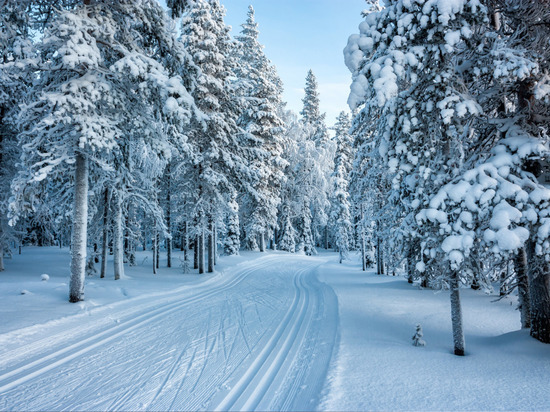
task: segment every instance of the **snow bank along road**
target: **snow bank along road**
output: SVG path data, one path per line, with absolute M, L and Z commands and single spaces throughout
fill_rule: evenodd
M 72 317 L 6 333 L 0 340 L 0 410 L 53 410 L 68 409 L 93 410 L 313 410 L 319 402 L 335 341 L 337 324 L 337 303 L 333 290 L 317 280 L 316 272 L 323 259 L 271 254 L 238 265 L 205 282 L 166 293 L 145 296 L 90 310 L 86 315 Z

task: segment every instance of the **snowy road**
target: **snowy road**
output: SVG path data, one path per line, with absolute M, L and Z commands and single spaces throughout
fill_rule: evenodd
M 324 259 L 271 254 L 241 264 L 206 282 L 165 293 L 130 299 L 117 304 L 90 309 L 86 315 L 69 317 L 43 325 L 11 332 L 2 337 L 0 353 L 0 410 L 139 410 L 312 410 L 319 403 L 336 337 L 338 305 L 333 290 L 317 280 L 316 272 Z

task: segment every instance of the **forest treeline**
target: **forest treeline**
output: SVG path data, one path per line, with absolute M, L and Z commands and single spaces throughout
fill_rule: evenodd
M 336 125 L 336 136 L 331 138 L 319 106 L 318 85 L 313 72 L 307 73 L 303 111 L 299 115 L 287 110 L 282 99 L 283 85 L 272 62 L 264 55 L 252 6 L 238 34 L 233 39 L 224 20 L 225 9 L 217 0 L 169 1 L 166 9 L 155 0 L 124 1 L 70 0 L 10 0 L 1 4 L 0 20 L 2 52 L 0 105 L 2 122 L 2 181 L 0 240 L 4 254 L 19 243 L 71 245 L 70 301 L 83 300 L 85 274 L 94 271 L 98 262 L 100 276 L 105 277 L 108 252 L 113 254 L 115 280 L 124 276 L 124 263 L 135 264 L 135 250 L 153 248 L 154 270 L 158 269 L 160 249 L 166 250 L 168 266 L 181 264 L 186 272 L 193 267 L 201 273 L 214 271 L 217 253 L 237 254 L 241 248 L 264 251 L 269 247 L 290 252 L 316 253 L 316 247 L 337 247 L 345 259 L 352 241 L 347 181 L 351 166 L 352 148 L 349 117 L 342 113 Z M 172 250 L 175 246 L 185 252 L 184 262 L 173 262 Z

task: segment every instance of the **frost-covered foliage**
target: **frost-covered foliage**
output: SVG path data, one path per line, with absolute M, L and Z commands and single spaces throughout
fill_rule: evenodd
M 413 344 L 413 346 L 422 346 L 420 347 L 426 346 L 426 342 L 423 339 L 423 332 L 422 328 L 420 324 L 417 324 L 415 333 L 412 338 Z
M 530 291 L 544 289 L 545 309 L 531 310 L 550 318 L 550 292 L 535 281 L 548 276 L 544 257 L 548 255 L 548 189 L 537 181 L 536 161 L 547 156 L 547 125 L 542 120 L 548 113 L 546 76 L 541 69 L 547 65 L 548 10 L 546 2 L 454 0 L 398 0 L 386 2 L 386 7 L 367 14 L 358 34 L 351 36 L 345 50 L 346 62 L 353 75 L 349 104 L 362 110 L 353 123 L 362 135 L 354 172 L 357 183 L 365 188 L 370 183 L 383 187 L 384 181 L 376 181 L 365 165 L 387 171 L 390 185 L 378 200 L 363 194 L 375 212 L 372 218 L 394 233 L 391 240 L 397 255 L 406 261 L 410 278 L 421 277 L 423 282 L 451 288 L 456 354 L 464 354 L 458 287 L 460 282 L 476 282 L 488 271 L 529 250 Z M 522 292 L 528 286 L 519 277 L 525 271 L 518 257 L 515 266 Z M 539 322 L 538 329 L 545 329 L 547 321 Z M 523 306 L 529 303 L 521 296 Z
M 351 207 L 349 199 L 349 180 L 352 164 L 352 147 L 351 136 L 349 132 L 351 126 L 349 117 L 345 112 L 341 112 L 334 127 L 335 131 L 336 150 L 336 154 L 334 162 L 332 204 L 332 211 L 331 215 L 335 241 L 335 244 L 340 255 L 340 262 L 348 257 L 352 234 L 351 213 L 350 211 Z
M 274 68 L 262 51 L 263 47 L 258 40 L 259 31 L 254 15 L 254 9 L 250 5 L 247 20 L 242 26 L 241 34 L 237 37 L 239 57 L 235 71 L 242 112 L 238 122 L 243 131 L 241 144 L 245 152 L 244 156 L 250 169 L 252 180 L 247 182 L 243 200 L 242 215 L 247 247 L 253 250 L 258 248 L 258 239 L 260 251 L 264 251 L 266 238 L 271 238 L 273 230 L 277 224 L 277 211 L 280 201 L 280 190 L 284 177 L 282 170 L 285 166 L 285 161 L 281 158 L 282 150 L 281 136 L 283 131 L 283 124 L 278 115 L 278 108 L 282 105 L 280 91 L 275 80 L 278 77 Z
M 310 69 L 306 77 L 305 95 L 302 100 L 304 105 L 301 113 L 307 140 L 313 143 L 314 147 L 306 143 L 303 148 L 306 161 L 303 166 L 305 167 L 304 172 L 315 173 L 314 179 L 309 181 L 306 191 L 312 214 L 312 229 L 316 244 L 328 247 L 329 237 L 330 191 L 331 193 L 330 176 L 334 168 L 333 163 L 335 151 L 335 145 L 329 138 L 328 132 L 325 122 L 325 114 L 321 114 L 317 80 L 313 73 Z M 314 162 L 312 166 L 309 161 Z
M 182 19 L 182 41 L 193 63 L 199 70 L 193 87 L 190 91 L 199 109 L 204 115 L 195 117 L 194 125 L 188 133 L 190 141 L 194 147 L 193 163 L 187 176 L 195 182 L 195 189 L 191 192 L 193 209 L 192 215 L 195 222 L 194 235 L 203 236 L 207 231 L 211 236 L 213 231 L 207 230 L 208 222 L 221 217 L 227 208 L 231 195 L 242 181 L 250 181 L 249 169 L 244 160 L 242 150 L 238 140 L 239 128 L 237 124 L 238 108 L 232 99 L 233 87 L 230 80 L 234 77 L 235 62 L 230 53 L 234 47 L 223 20 L 225 11 L 217 0 L 213 1 L 196 0 L 188 3 L 188 11 Z

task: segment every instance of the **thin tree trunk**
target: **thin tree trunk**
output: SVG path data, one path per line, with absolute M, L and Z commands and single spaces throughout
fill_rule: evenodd
M 3 233 L 2 235 L 3 230 L 1 226 L 0 227 L 0 272 L 5 270 L 4 263 L 4 243 L 2 239 L 3 239 Z M 0 140 L 1 142 L 1 138 L 0 136 Z
M 166 209 L 166 224 L 168 232 L 168 235 L 166 239 L 166 247 L 167 265 L 168 269 L 172 267 L 172 239 L 171 216 L 171 172 L 170 163 L 168 163 L 167 172 L 166 171 L 168 181 L 167 184 Z
M 117 280 L 121 279 L 124 275 L 124 240 L 123 219 L 122 200 L 122 196 L 120 192 L 115 193 L 114 218 L 113 248 L 114 272 L 114 279 Z
M 450 290 L 451 312 L 454 347 L 454 354 L 458 356 L 464 356 L 465 352 L 465 342 L 463 328 L 463 319 L 461 305 L 459 283 L 458 273 L 456 270 L 452 270 L 450 278 Z
M 109 206 L 108 208 L 109 198 L 109 193 L 106 187 L 104 195 L 104 205 L 103 222 L 102 245 L 101 261 L 100 278 L 105 278 L 106 274 L 107 263 L 108 245 L 108 214 Z
M 153 257 L 152 262 L 153 260 L 153 273 L 154 275 L 157 274 L 157 259 L 158 249 L 157 247 L 158 237 L 155 230 L 155 232 L 153 234 L 152 243 Z
M 325 226 L 324 235 L 325 245 L 325 250 L 328 250 L 329 248 L 329 234 L 328 225 Z
M 194 262 L 193 267 L 194 269 L 198 269 L 199 267 L 199 237 L 200 236 L 196 235 L 193 243 L 194 243 L 193 247 L 194 253 Z
M 536 255 L 534 242 L 529 241 L 527 246 L 528 262 L 528 274 L 529 294 L 531 310 L 530 313 L 531 326 L 530 333 L 532 337 L 544 343 L 550 343 L 550 267 L 543 257 Z
M 359 223 L 360 227 L 361 256 L 362 266 L 362 270 L 365 271 L 367 270 L 366 253 L 366 238 L 363 221 L 364 215 L 363 209 L 363 205 L 361 205 L 360 212 L 360 219 Z
M 517 281 L 521 326 L 523 328 L 530 328 L 531 324 L 530 317 L 530 310 L 529 287 L 527 271 L 527 257 L 525 248 L 520 248 L 517 253 L 514 260 Z
M 75 184 L 74 205 L 72 250 L 71 255 L 71 270 L 69 302 L 77 302 L 84 299 L 84 287 L 85 273 L 87 250 L 86 251 L 87 235 L 88 201 L 88 176 L 89 172 L 88 165 L 88 160 L 86 156 L 80 153 L 76 155 L 75 172 Z
M 187 222 L 186 220 L 183 224 L 182 232 L 181 236 L 182 236 L 181 244 L 182 246 L 182 250 L 184 253 L 184 269 L 188 271 L 188 256 L 189 252 L 188 241 L 188 237 Z
M 155 239 L 156 239 L 155 243 L 156 251 L 156 258 L 155 265 L 156 263 L 156 268 L 159 269 L 160 265 L 160 235 L 157 231 L 156 235 Z
M 208 251 L 208 272 L 210 273 L 214 272 L 214 226 L 212 217 L 210 215 L 208 222 L 209 227 L 208 228 L 208 243 L 207 247 Z
M 4 263 L 4 252 L 5 248 L 3 238 L 3 229 L 0 222 L 0 272 L 5 270 Z M 0 135 L 0 143 L 2 138 Z M 1 153 L 0 155 L 0 161 L 1 159 Z M 8 248 L 9 246 L 9 242 L 7 246 Z
M 260 240 L 260 252 L 264 252 L 266 251 L 265 242 L 265 234 L 263 232 L 259 234 Z
M 201 229 L 201 230 L 198 237 L 198 264 L 199 274 L 203 274 L 205 271 L 205 248 L 204 229 Z
M 414 255 L 412 243 L 412 239 L 409 243 L 408 247 L 406 260 L 407 268 L 407 280 L 409 284 L 412 284 L 414 279 Z
M 217 251 L 217 241 L 218 243 L 217 227 L 216 223 L 214 220 L 213 227 L 213 254 L 214 266 L 217 265 L 217 258 L 218 260 Z

